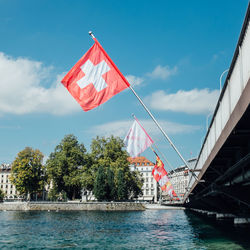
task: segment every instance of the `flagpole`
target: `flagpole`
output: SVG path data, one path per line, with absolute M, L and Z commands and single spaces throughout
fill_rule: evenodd
M 141 99 L 137 94 L 131 85 L 129 87 L 133 93 L 137 98 L 144 108 L 149 115 L 155 123 L 160 130 L 164 136 L 168 141 L 173 148 L 176 152 L 187 167 L 190 170 L 189 164 L 186 161 L 178 150 L 175 146 L 171 140 L 159 124 L 152 114 L 146 106 Z M 197 179 L 197 176 L 191 171 L 190 171 L 195 178 Z
M 152 139 L 141 124 L 138 120 L 134 114 L 132 114 L 132 116 L 134 119 L 138 124 L 144 131 L 148 137 L 152 142 L 152 145 L 150 147 L 154 154 L 158 157 L 158 154 L 157 154 L 152 146 L 153 144 L 162 156 L 166 162 L 169 166 L 170 168 L 173 172 L 173 173 L 177 174 L 173 167 L 171 165 L 166 158 L 164 154 L 160 151 L 155 142 L 154 143 Z M 183 198 L 179 197 L 179 196 L 176 192 L 177 198 L 178 196 L 179 201 L 182 201 L 183 203 Z M 162 189 L 161 192 L 162 194 Z
M 144 128 L 140 123 L 134 114 L 132 114 L 132 116 L 139 125 L 144 131 L 149 138 L 152 142 L 153 145 L 154 143 L 154 145 L 159 152 L 166 162 L 170 169 L 171 170 L 175 172 L 174 168 L 172 166 L 168 161 L 165 156 L 159 149 L 156 144 L 149 135 Z M 157 154 L 153 148 L 154 147 L 150 146 L 152 150 L 156 155 L 157 157 Z
M 122 75 L 116 66 L 112 64 L 118 71 L 121 76 L 127 84 L 128 86 L 137 98 L 142 105 L 146 111 L 150 116 L 160 130 L 164 136 L 165 137 L 176 152 L 187 167 L 190 170 L 189 164 L 186 161 L 182 156 L 178 150 L 168 136 L 164 131 L 152 114 L 146 106 L 141 99 L 137 94 L 131 85 L 127 82 L 126 78 Z M 89 35 L 94 39 L 94 41 L 98 43 L 92 31 L 89 31 Z M 190 171 L 195 178 L 197 179 L 197 176 L 191 171 Z M 111 61 L 112 63 L 112 60 Z

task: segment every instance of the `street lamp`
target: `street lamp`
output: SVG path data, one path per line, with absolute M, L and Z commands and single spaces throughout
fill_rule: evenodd
M 220 79 L 220 92 L 221 94 L 221 89 L 222 89 L 221 85 L 221 81 L 224 74 L 230 70 L 228 69 L 227 69 L 221 74 Z

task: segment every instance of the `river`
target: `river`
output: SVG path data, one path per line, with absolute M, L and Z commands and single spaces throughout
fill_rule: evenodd
M 182 210 L 145 210 L 147 211 L 127 212 L 78 211 L 71 212 L 33 211 L 26 212 L 14 211 L 0 211 L 0 249 L 72 249 L 228 249 L 250 249 L 250 232 L 246 229 L 235 229 L 229 226 L 222 226 L 205 221 L 201 218 L 189 212 Z

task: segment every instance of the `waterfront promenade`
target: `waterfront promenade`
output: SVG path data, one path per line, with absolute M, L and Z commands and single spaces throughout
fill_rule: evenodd
M 58 211 L 97 211 L 95 210 L 104 211 L 142 211 L 147 209 L 150 210 L 184 210 L 184 207 L 176 206 L 169 206 L 158 204 L 153 204 L 133 202 L 85 202 L 87 203 L 81 202 L 4 202 L 0 204 L 0 211 Z
M 93 210 L 93 211 L 97 210 L 102 211 L 142 211 L 146 209 L 143 203 L 127 202 L 86 202 L 88 203 L 80 202 L 4 202 L 0 204 L 0 210 L 11 211 L 61 211 L 89 211 Z

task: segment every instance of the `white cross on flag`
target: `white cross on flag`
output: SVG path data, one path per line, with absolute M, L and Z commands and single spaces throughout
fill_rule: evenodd
M 73 67 L 66 75 L 62 80 L 63 85 L 67 88 L 70 93 L 76 100 L 80 104 L 84 111 L 90 110 L 100 105 L 108 100 L 113 96 L 130 86 L 130 85 L 126 79 L 121 73 L 97 40 L 98 39 L 94 38 L 95 43 L 87 52 Z
M 135 117 L 135 120 L 133 124 L 125 138 L 124 141 L 125 146 L 127 151 L 131 157 L 136 157 L 144 151 L 150 146 L 153 144 L 153 140 L 151 138 L 145 130 L 141 125 L 137 119 Z

